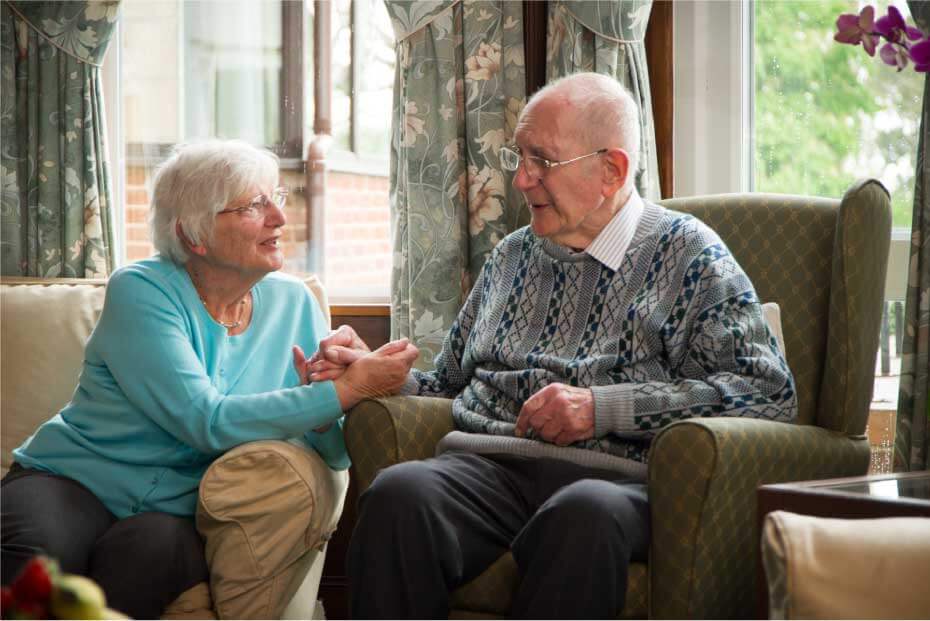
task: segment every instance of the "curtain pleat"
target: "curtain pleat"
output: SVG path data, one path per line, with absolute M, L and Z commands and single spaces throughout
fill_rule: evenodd
M 503 1 L 462 1 L 428 2 L 385 0 L 395 33 L 397 54 L 392 129 L 390 195 L 394 255 L 392 277 L 392 338 L 407 337 L 421 349 L 417 367 L 430 368 L 447 332 L 492 248 L 504 237 L 529 221 L 519 193 L 512 189 L 499 164 L 499 147 L 511 142 L 517 117 L 526 103 L 522 3 Z
M 14 2 L 3 0 L 0 18 L 2 69 L 0 88 L 0 110 L 2 199 L 0 203 L 0 270 L 3 275 L 89 278 L 106 276 L 113 267 L 112 195 L 108 167 L 100 67 L 118 18 L 118 1 L 88 2 Z
M 926 74 L 918 143 L 910 254 L 909 255 L 899 393 L 896 428 L 894 470 L 899 471 L 930 470 L 930 397 L 930 284 L 930 169 L 928 134 L 930 130 L 930 74 Z M 930 34 L 930 3 L 910 0 L 908 5 L 917 25 L 926 34 Z

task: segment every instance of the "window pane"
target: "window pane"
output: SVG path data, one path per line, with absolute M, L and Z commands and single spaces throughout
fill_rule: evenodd
M 362 80 L 355 88 L 356 104 L 359 108 L 357 133 L 359 155 L 387 160 L 390 139 L 395 57 L 393 32 L 389 17 L 383 0 L 354 0 L 363 4 L 362 14 L 369 17 L 357 26 L 363 48 L 359 52 L 358 59 L 360 63 Z
M 333 150 L 351 151 L 350 130 L 352 86 L 351 73 L 352 46 L 351 27 L 351 0 L 335 0 L 332 4 L 332 78 L 332 122 Z
M 281 102 L 280 92 L 281 56 L 281 1 L 227 0 L 223 2 L 187 1 L 183 3 L 184 78 L 185 132 L 187 138 L 221 137 L 242 139 L 257 145 L 273 145 L 281 142 L 280 120 Z
M 878 177 L 891 193 L 894 231 L 885 294 L 885 308 L 869 426 L 873 470 L 890 471 L 899 375 L 901 334 L 898 319 L 904 297 L 908 235 L 912 217 L 916 151 L 924 77 L 909 67 L 900 72 L 865 53 L 862 47 L 837 44 L 833 39 L 837 17 L 843 13 L 858 13 L 863 4 L 846 0 L 818 2 L 763 0 L 755 3 L 755 190 L 840 197 L 856 178 Z M 912 24 L 906 2 L 897 0 L 893 3 Z M 876 18 L 887 9 L 883 3 Z
M 910 227 L 923 76 L 909 68 L 900 72 L 867 55 L 862 48 L 833 42 L 837 15 L 859 12 L 860 4 L 844 0 L 817 2 L 765 0 L 755 3 L 755 190 L 840 197 L 855 179 L 869 175 L 881 179 L 892 195 L 894 227 Z M 906 2 L 899 0 L 893 3 L 910 22 Z

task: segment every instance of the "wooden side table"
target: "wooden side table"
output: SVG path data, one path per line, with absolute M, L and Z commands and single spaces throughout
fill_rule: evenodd
M 890 517 L 930 517 L 930 471 L 914 472 L 762 485 L 758 489 L 758 518 L 757 531 L 761 536 L 764 517 L 771 511 L 782 510 L 800 514 L 833 518 L 860 519 Z M 759 554 L 757 569 L 758 597 L 757 612 L 760 619 L 767 619 L 768 607 L 767 583 Z

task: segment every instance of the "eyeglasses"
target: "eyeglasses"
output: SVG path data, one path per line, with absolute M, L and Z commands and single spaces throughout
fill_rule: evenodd
M 589 157 L 606 153 L 609 149 L 603 148 L 593 152 L 563 161 L 551 160 L 537 156 L 523 155 L 518 146 L 501 147 L 500 152 L 501 165 L 504 169 L 513 172 L 517 171 L 522 161 L 528 175 L 539 180 L 549 169 L 571 163 Z
M 272 192 L 270 198 L 264 194 L 259 195 L 250 200 L 248 204 L 237 208 L 225 209 L 217 212 L 217 215 L 229 213 L 235 213 L 247 219 L 257 219 L 265 215 L 266 209 L 273 205 L 279 209 L 283 209 L 289 192 L 287 188 L 283 187 L 277 187 Z

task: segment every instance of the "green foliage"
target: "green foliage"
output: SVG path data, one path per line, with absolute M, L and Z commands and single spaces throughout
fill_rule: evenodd
M 909 68 L 899 73 L 866 54 L 862 48 L 833 42 L 837 15 L 858 12 L 859 4 L 843 0 L 817 2 L 762 0 L 755 3 L 755 187 L 761 191 L 840 197 L 854 179 L 869 176 L 879 177 L 892 193 L 894 226 L 910 227 L 913 204 L 914 174 L 923 77 Z M 876 15 L 884 14 L 887 5 L 877 5 Z M 895 3 L 905 16 L 909 16 L 903 3 Z

